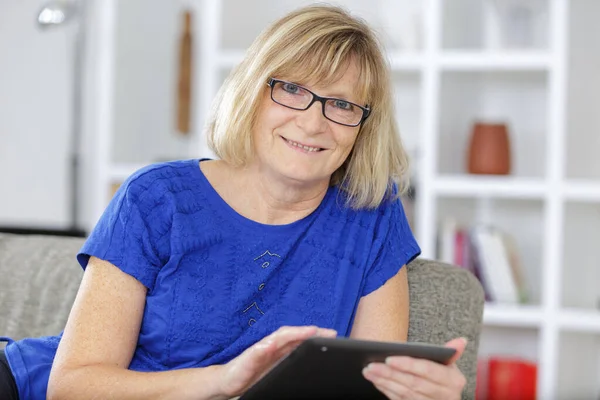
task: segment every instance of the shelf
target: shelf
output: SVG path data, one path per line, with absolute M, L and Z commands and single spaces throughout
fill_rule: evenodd
M 568 200 L 574 201 L 589 202 L 600 202 L 600 183 L 592 180 L 569 180 L 564 186 L 564 198 Z
M 544 319 L 542 310 L 539 306 L 519 305 L 500 305 L 492 303 L 485 303 L 483 322 L 485 326 L 524 327 L 539 327 Z M 558 321 L 562 330 L 573 332 L 600 333 L 600 311 L 569 308 L 565 308 L 558 313 Z
M 547 184 L 541 179 L 498 176 L 461 175 L 445 175 L 434 180 L 434 189 L 438 195 L 442 195 L 448 197 L 460 197 L 464 196 L 473 197 L 490 197 L 542 199 L 547 191 Z
M 570 309 L 563 309 L 559 315 L 559 322 L 562 329 L 566 331 L 600 333 L 600 311 L 569 308 Z
M 461 51 L 446 51 L 441 54 L 440 59 L 440 63 L 443 70 L 458 70 L 462 71 L 475 70 L 479 71 L 486 70 L 507 70 L 524 71 L 549 70 L 552 62 L 551 58 L 547 52 L 507 52 L 509 51 L 497 52 Z
M 541 310 L 539 306 L 511 305 L 502 305 L 491 303 L 486 303 L 484 310 L 483 321 L 484 325 L 489 326 L 523 327 L 539 327 L 543 319 Z

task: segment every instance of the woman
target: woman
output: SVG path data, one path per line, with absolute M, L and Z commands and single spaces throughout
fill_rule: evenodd
M 420 253 L 397 196 L 405 186 L 406 159 L 393 117 L 391 85 L 384 57 L 370 28 L 338 8 L 318 6 L 298 10 L 277 21 L 255 40 L 242 64 L 229 76 L 216 100 L 208 130 L 209 142 L 220 160 L 188 160 L 152 165 L 137 172 L 122 185 L 76 258 L 86 271 L 64 332 L 58 337 L 24 340 L 7 345 L 6 354 L 20 398 L 44 398 L 55 399 L 107 398 L 126 399 L 224 399 L 241 395 L 282 357 L 308 337 L 341 335 L 370 340 L 406 341 L 408 325 L 408 289 L 405 265 Z M 390 398 L 458 399 L 466 381 L 454 363 L 444 366 L 423 360 L 391 357 L 387 363 L 375 363 L 364 369 L 364 376 Z M 448 344 L 462 353 L 465 343 L 459 339 Z

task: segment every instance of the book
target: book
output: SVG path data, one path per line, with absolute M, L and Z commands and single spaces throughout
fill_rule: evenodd
M 505 233 L 501 235 L 511 268 L 513 279 L 515 283 L 518 295 L 519 303 L 527 303 L 530 299 L 525 277 L 522 268 L 516 242 L 513 237 Z
M 517 245 L 513 237 L 507 233 L 494 226 L 479 224 L 467 228 L 451 216 L 441 221 L 436 242 L 436 252 L 438 260 L 464 268 L 471 272 L 481 283 L 484 289 L 486 301 L 499 302 L 510 304 L 525 303 L 529 302 L 529 295 Z
M 485 288 L 489 293 L 489 297 L 494 301 L 511 304 L 515 304 L 519 302 L 519 298 L 517 288 L 513 276 L 512 269 L 500 232 L 494 228 L 482 225 L 477 225 L 472 230 L 473 242 L 475 246 L 477 255 L 478 265 Z

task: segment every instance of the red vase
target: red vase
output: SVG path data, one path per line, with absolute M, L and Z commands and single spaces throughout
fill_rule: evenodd
M 468 164 L 467 169 L 470 174 L 482 174 L 505 175 L 509 174 L 511 170 L 511 159 L 510 142 L 507 125 L 503 123 L 485 123 L 479 122 L 474 124 L 471 135 L 468 151 Z

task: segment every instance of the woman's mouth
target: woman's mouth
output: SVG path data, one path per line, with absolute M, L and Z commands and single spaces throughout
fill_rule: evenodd
M 319 152 L 323 150 L 323 148 L 307 146 L 297 142 L 282 137 L 282 138 L 288 145 L 296 150 L 298 150 L 307 153 L 314 153 Z

